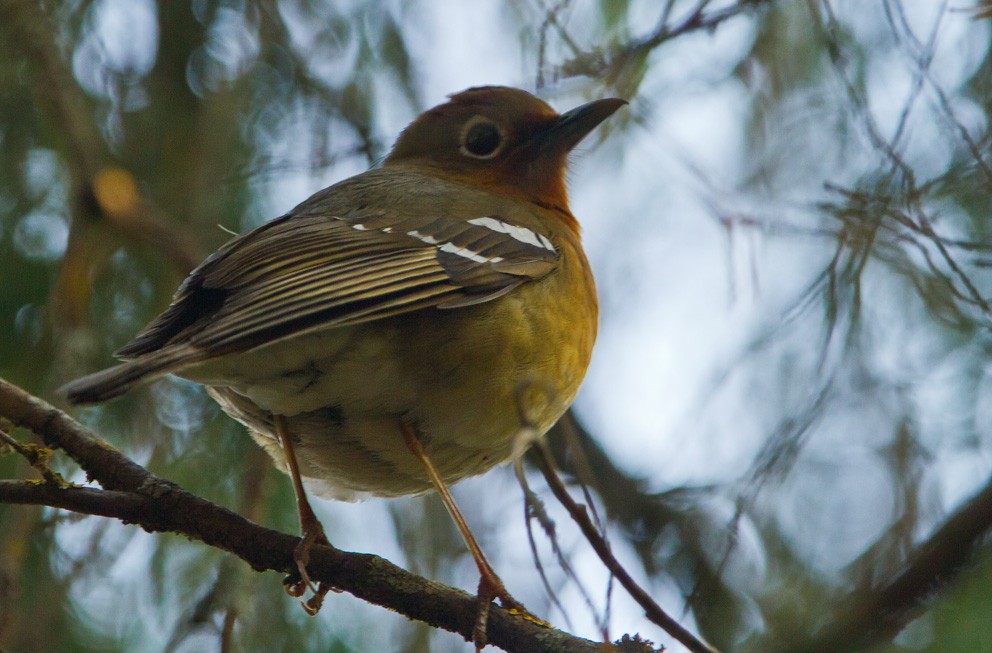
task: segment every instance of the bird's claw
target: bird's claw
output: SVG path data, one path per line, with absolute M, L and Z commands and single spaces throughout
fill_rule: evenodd
M 335 588 L 326 582 L 315 583 L 310 579 L 307 569 L 310 559 L 310 550 L 314 544 L 331 545 L 318 521 L 314 520 L 313 524 L 308 524 L 303 536 L 295 548 L 293 557 L 297 568 L 285 577 L 283 582 L 286 593 L 295 598 L 301 598 L 308 590 L 313 594 L 308 600 L 300 602 L 304 610 L 309 616 L 315 616 L 319 611 L 326 595 Z

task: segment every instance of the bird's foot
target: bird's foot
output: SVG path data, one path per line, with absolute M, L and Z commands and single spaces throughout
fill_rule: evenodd
M 493 573 L 481 573 L 477 594 L 478 608 L 472 634 L 477 653 L 485 647 L 488 641 L 487 634 L 488 618 L 493 599 L 498 599 L 501 607 L 511 614 L 546 628 L 552 628 L 551 624 L 535 616 L 527 610 L 525 606 L 510 594 L 499 577 Z
M 308 520 L 303 525 L 303 536 L 295 548 L 293 557 L 297 569 L 283 580 L 286 593 L 295 598 L 301 598 L 308 590 L 313 594 L 307 601 L 300 601 L 304 611 L 313 616 L 318 613 L 327 594 L 336 588 L 325 582 L 313 583 L 307 571 L 310 558 L 310 550 L 316 544 L 331 546 L 321 525 L 315 516 L 312 520 Z

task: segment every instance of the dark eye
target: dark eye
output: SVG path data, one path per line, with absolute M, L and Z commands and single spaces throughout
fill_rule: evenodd
M 498 127 L 492 122 L 479 116 L 477 116 L 468 122 L 463 130 L 461 149 L 463 154 L 476 158 L 485 159 L 491 158 L 499 152 L 503 143 L 503 136 Z

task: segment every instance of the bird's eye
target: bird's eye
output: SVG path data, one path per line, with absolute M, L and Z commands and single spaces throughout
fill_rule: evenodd
M 464 155 L 480 159 L 489 159 L 497 155 L 502 148 L 504 140 L 501 130 L 491 121 L 480 116 L 476 116 L 467 122 L 462 131 L 461 144 L 461 151 Z

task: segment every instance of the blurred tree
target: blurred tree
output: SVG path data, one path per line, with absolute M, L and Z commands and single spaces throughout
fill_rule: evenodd
M 577 97 L 619 95 L 632 101 L 629 121 L 574 171 L 573 200 L 599 280 L 604 315 L 598 357 L 576 412 L 549 440 L 568 480 L 588 483 L 617 557 L 668 612 L 723 651 L 991 651 L 988 530 L 992 522 L 992 416 L 989 392 L 992 175 L 992 53 L 987 3 L 813 0 L 570 0 L 509 3 L 254 1 L 0 0 L 0 349 L 0 376 L 43 398 L 69 378 L 98 368 L 165 303 L 186 272 L 230 236 L 272 218 L 324 185 L 375 164 L 399 128 L 421 109 L 470 84 L 506 83 L 536 90 L 563 109 Z M 0 449 L 0 506 L 0 651 L 463 650 L 459 640 L 343 596 L 313 621 L 282 594 L 276 574 L 257 574 L 225 551 L 169 534 L 148 534 L 113 520 L 29 505 L 23 479 L 39 478 L 32 434 L 14 429 L 13 400 L 0 391 L 0 431 L 12 437 Z M 169 379 L 104 407 L 77 412 L 80 421 L 153 473 L 263 525 L 295 533 L 290 485 L 195 385 Z M 456 492 L 515 594 L 566 629 L 592 639 L 638 631 L 678 652 L 680 646 L 616 587 L 532 470 L 534 499 L 523 520 L 512 474 L 494 472 Z M 475 581 L 471 565 L 433 497 L 318 508 L 334 544 L 384 555 L 427 577 L 465 588 Z M 83 484 L 88 476 L 63 453 L 46 459 L 66 480 Z M 550 599 L 527 556 L 539 553 Z M 562 565 L 537 524 L 554 531 Z

